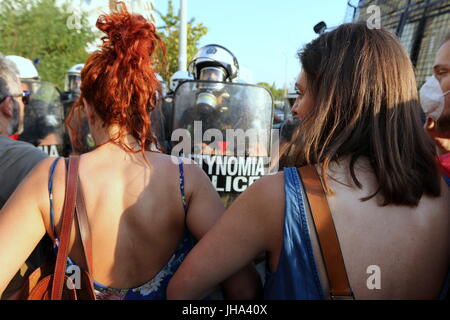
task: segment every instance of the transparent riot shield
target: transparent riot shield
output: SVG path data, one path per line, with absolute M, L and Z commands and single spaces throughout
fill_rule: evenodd
M 186 81 L 177 88 L 174 98 L 173 129 L 171 138 L 172 150 L 172 155 L 182 155 L 194 159 L 197 163 L 207 173 L 226 206 L 250 185 L 262 176 L 269 173 L 271 161 L 272 145 L 273 104 L 272 95 L 265 88 L 253 85 L 200 81 Z
M 19 140 L 28 142 L 38 147 L 51 156 L 58 156 L 63 155 L 64 118 L 63 107 L 61 101 L 60 93 L 56 86 L 48 82 L 34 81 L 24 82 L 22 84 L 24 89 L 31 92 L 30 102 L 25 107 L 24 112 L 23 131 L 20 133 Z
M 157 150 L 167 154 L 169 150 L 169 145 L 167 136 L 166 123 L 166 118 L 163 111 L 163 107 L 164 99 L 158 99 L 154 109 L 150 114 L 151 124 L 151 129 L 153 134 L 157 141 L 158 145 Z
M 65 120 L 66 122 L 70 115 L 70 120 L 66 127 L 65 142 L 67 149 L 68 154 L 82 154 L 90 151 L 94 149 L 95 143 L 90 131 L 87 116 L 82 108 L 78 108 L 71 114 L 71 110 L 78 99 L 78 96 L 67 96 L 68 99 L 63 100 L 63 102 L 65 113 Z

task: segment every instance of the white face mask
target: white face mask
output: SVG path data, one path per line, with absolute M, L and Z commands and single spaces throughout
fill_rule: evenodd
M 443 112 L 445 107 L 445 97 L 450 91 L 450 90 L 444 93 L 443 92 L 439 83 L 437 79 L 433 75 L 426 80 L 426 81 L 420 90 L 420 100 L 422 108 L 425 113 L 427 117 L 431 118 L 436 121 L 437 121 Z

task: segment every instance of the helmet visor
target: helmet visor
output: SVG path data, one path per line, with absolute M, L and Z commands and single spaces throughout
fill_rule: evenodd
M 80 92 L 81 80 L 81 76 L 78 74 L 70 74 L 72 75 L 68 75 L 66 79 L 66 88 L 65 88 L 67 92 L 71 92 L 78 93 Z
M 210 81 L 224 82 L 226 78 L 226 74 L 224 70 L 222 68 L 216 67 L 206 67 L 200 70 L 200 75 L 199 80 Z

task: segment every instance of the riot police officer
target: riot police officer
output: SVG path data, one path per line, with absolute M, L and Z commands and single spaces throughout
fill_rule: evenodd
M 72 153 L 86 153 L 94 147 L 94 141 L 90 133 L 86 115 L 82 114 L 74 114 L 71 120 L 70 126 L 73 128 L 79 128 L 79 136 L 70 138 L 70 131 L 68 127 L 64 135 L 64 143 L 66 155 Z M 81 72 L 84 67 L 84 64 L 76 64 L 69 69 L 66 73 L 65 80 L 65 90 L 62 96 L 62 100 L 64 112 L 64 119 L 67 119 L 70 111 L 75 102 L 77 102 L 81 93 L 80 86 L 81 88 Z
M 62 120 L 63 116 L 60 100 L 60 93 L 53 84 L 41 81 L 35 65 L 31 60 L 18 56 L 7 56 L 8 59 L 14 62 L 18 70 L 18 75 L 21 81 L 23 90 L 28 96 L 28 102 L 23 110 L 21 110 L 21 119 L 19 129 L 19 140 L 25 141 L 38 146 L 51 155 L 58 155 L 62 144 L 62 133 L 63 129 Z
M 214 113 L 213 111 L 223 112 L 223 100 L 227 98 L 227 93 L 224 89 L 223 82 L 231 82 L 238 76 L 239 70 L 239 65 L 237 60 L 233 53 L 226 48 L 216 44 L 210 44 L 201 48 L 194 57 L 189 66 L 189 71 L 193 76 L 195 80 L 205 81 L 198 85 L 197 103 L 205 108 L 205 111 L 209 111 Z
M 190 74 L 186 71 L 181 71 L 181 70 L 176 72 L 171 76 L 170 81 L 169 87 L 170 91 L 169 94 L 173 94 L 180 85 L 184 82 L 189 80 L 193 80 L 193 78 L 191 74 Z
M 62 95 L 62 99 L 64 107 L 64 114 L 66 118 L 69 111 L 78 98 L 80 94 L 81 76 L 81 71 L 85 64 L 77 64 L 72 67 L 67 71 L 65 79 L 65 90 Z
M 239 121 L 242 121 L 242 116 L 235 111 L 231 112 L 228 107 L 227 102 L 230 96 L 226 89 L 225 83 L 230 82 L 237 78 L 239 71 L 239 65 L 237 60 L 233 53 L 226 48 L 216 44 L 209 44 L 199 49 L 199 50 L 189 65 L 189 71 L 193 78 L 198 81 L 195 88 L 196 94 L 196 99 L 195 103 L 192 107 L 185 111 L 180 120 L 180 126 L 186 128 L 190 131 L 193 132 L 194 121 L 202 121 L 202 130 L 203 132 L 209 129 L 218 129 L 225 135 L 225 130 L 239 127 Z
M 164 135 L 166 139 L 165 144 L 168 154 L 171 150 L 171 143 L 170 138 L 173 131 L 174 102 L 174 98 L 175 92 L 180 85 L 184 82 L 189 80 L 193 80 L 192 76 L 188 72 L 184 71 L 176 71 L 170 78 L 169 84 L 163 82 L 162 78 L 158 78 L 163 86 L 163 95 L 161 101 L 161 109 L 164 121 Z
M 84 67 L 84 64 L 77 64 L 72 67 L 68 70 L 66 74 L 65 85 L 65 92 L 66 92 L 79 95 L 80 91 L 81 81 L 81 72 Z
M 232 52 L 220 45 L 212 44 L 201 48 L 194 57 L 189 66 L 189 71 L 194 79 L 179 84 L 174 95 L 174 104 L 173 123 L 174 133 L 172 142 L 174 155 L 182 154 L 195 160 L 208 175 L 227 206 L 241 192 L 265 172 L 265 168 L 270 156 L 273 100 L 269 91 L 263 87 L 251 84 L 238 79 L 239 69 L 238 61 Z M 178 128 L 183 130 L 175 132 Z
M 239 72 L 239 65 L 237 60 L 233 53 L 225 47 L 215 44 L 209 44 L 199 49 L 199 50 L 189 65 L 189 72 L 193 75 L 194 79 L 199 80 L 218 81 L 220 82 L 231 81 L 237 77 Z
M 168 94 L 167 89 L 167 84 L 163 78 L 157 73 L 155 73 L 156 78 L 157 78 L 161 85 L 160 90 L 155 92 L 155 104 L 153 109 L 150 115 L 152 132 L 157 140 L 158 146 L 152 146 L 152 150 L 167 153 L 169 152 L 168 136 L 167 127 L 166 111 L 170 106 L 165 103 Z

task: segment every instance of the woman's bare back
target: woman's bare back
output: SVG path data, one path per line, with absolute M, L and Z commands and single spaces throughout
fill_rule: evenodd
M 362 190 L 356 187 L 347 173 L 348 162 L 342 161 L 339 165 L 334 164 L 328 174 L 333 178 L 328 180 L 335 195 L 327 197 L 341 246 L 351 286 L 357 299 L 415 299 L 438 298 L 450 265 L 450 190 L 442 179 L 441 197 L 432 199 L 424 195 L 416 208 L 401 206 L 379 206 L 379 196 L 366 201 L 359 200 L 376 192 L 376 181 L 368 164 L 360 160 L 355 167 L 357 177 L 363 185 Z M 318 259 L 320 252 L 315 234 L 311 233 L 316 260 L 320 271 L 322 284 L 327 288 L 327 283 L 322 260 Z M 314 229 L 310 222 L 310 230 Z
M 146 152 L 148 165 L 144 162 L 141 154 L 127 154 L 116 147 L 104 147 L 93 152 L 83 155 L 80 162 L 79 174 L 87 209 L 92 237 L 94 279 L 103 285 L 115 288 L 130 288 L 138 286 L 153 278 L 168 262 L 182 239 L 186 226 L 186 220 L 180 188 L 180 175 L 178 159 L 157 153 Z M 63 200 L 64 166 L 59 164 L 55 177 L 55 222 L 59 223 Z M 70 256 L 74 261 L 85 267 L 80 237 L 73 227 L 72 236 Z M 193 164 L 184 164 L 186 180 L 185 191 L 188 202 L 196 186 L 195 178 L 198 173 Z M 216 213 L 210 212 L 211 216 L 216 218 L 222 213 L 219 207 Z

